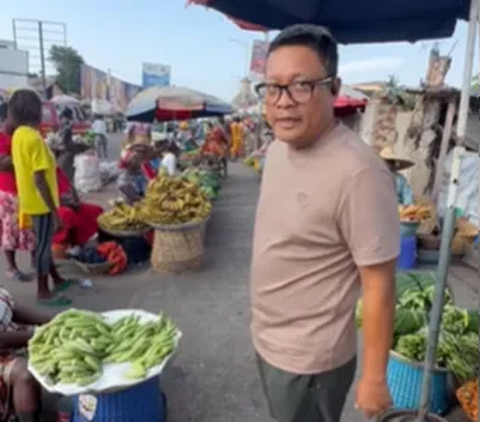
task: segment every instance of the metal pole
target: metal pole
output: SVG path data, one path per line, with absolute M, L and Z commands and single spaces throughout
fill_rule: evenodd
M 430 316 L 429 336 L 424 371 L 422 390 L 419 413 L 416 422 L 424 422 L 430 409 L 432 375 L 436 362 L 436 355 L 442 318 L 444 299 L 448 278 L 448 272 L 451 255 L 451 244 L 455 227 L 456 213 L 456 204 L 462 155 L 466 152 L 463 146 L 457 146 L 454 150 L 446 212 L 444 218 L 435 294 L 435 298 Z M 471 0 L 470 8 L 468 34 L 462 87 L 457 132 L 460 144 L 464 142 L 466 132 L 470 95 L 478 15 L 478 0 Z
M 473 73 L 473 61 L 475 53 L 475 44 L 478 22 L 478 15 L 479 11 L 478 6 L 478 0 L 471 0 L 470 15 L 468 30 L 466 52 L 460 103 L 457 129 L 457 133 L 460 143 L 464 142 L 466 134 L 470 97 L 471 86 Z
M 48 99 L 46 74 L 45 57 L 44 47 L 43 32 L 43 25 L 42 21 L 38 21 L 39 37 L 40 55 L 41 63 L 42 83 L 43 91 L 45 99 Z

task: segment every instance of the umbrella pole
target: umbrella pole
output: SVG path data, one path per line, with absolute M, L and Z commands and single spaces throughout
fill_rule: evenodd
M 437 349 L 441 325 L 445 293 L 448 280 L 448 272 L 451 255 L 451 244 L 454 232 L 456 216 L 456 204 L 462 156 L 466 149 L 462 146 L 457 146 L 454 150 L 446 211 L 443 225 L 442 238 L 438 268 L 434 301 L 430 316 L 429 336 L 425 363 L 420 407 L 416 422 L 424 422 L 430 409 L 432 373 L 435 367 Z M 457 132 L 460 143 L 464 142 L 466 133 L 472 75 L 475 44 L 479 13 L 478 6 L 478 0 L 471 0 L 465 62 L 458 121 Z

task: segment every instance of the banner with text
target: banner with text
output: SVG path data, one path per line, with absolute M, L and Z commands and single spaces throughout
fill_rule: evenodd
M 142 82 L 143 88 L 156 87 L 165 87 L 170 86 L 171 72 L 171 67 L 166 65 L 150 63 L 143 63 L 142 70 Z
M 267 55 L 269 43 L 265 41 L 256 40 L 253 44 L 252 50 L 252 54 L 250 66 L 250 77 L 254 83 L 255 82 L 262 80 L 264 77 Z
M 83 64 L 81 68 L 81 96 L 83 100 L 109 102 L 116 111 L 120 112 L 125 110 L 132 99 L 141 89 L 139 86 L 123 81 L 89 65 Z

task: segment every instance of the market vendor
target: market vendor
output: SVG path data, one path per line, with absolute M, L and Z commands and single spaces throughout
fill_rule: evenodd
M 61 169 L 57 169 L 57 177 L 60 199 L 60 206 L 58 209 L 58 214 L 62 224 L 60 229 L 55 234 L 53 238 L 53 253 L 56 258 L 64 258 L 66 254 L 67 250 L 77 247 L 82 247 L 97 233 L 98 229 L 97 219 L 104 211 L 102 207 L 81 201 L 77 192 Z
M 180 122 L 179 130 L 177 134 L 176 140 L 183 151 L 187 152 L 192 151 L 198 149 L 198 145 L 195 140 L 193 134 L 187 121 Z
M 119 164 L 120 173 L 117 182 L 117 186 L 120 192 L 122 199 L 129 204 L 132 204 L 142 199 L 145 195 L 148 184 L 148 181 L 155 177 L 156 173 L 148 161 L 144 153 L 140 150 L 133 148 L 126 153 L 120 161 Z
M 58 145 L 55 144 L 55 147 L 51 147 L 55 154 L 57 159 L 57 164 L 68 178 L 69 181 L 73 183 L 75 176 L 75 171 L 74 160 L 76 155 L 83 153 L 91 147 L 83 142 L 75 142 L 73 139 L 73 131 L 72 126 L 74 115 L 73 117 L 73 112 L 70 108 L 66 108 L 62 113 L 60 117 L 60 129 L 58 135 L 60 141 Z
M 29 371 L 24 356 L 28 343 L 34 332 L 34 327 L 48 323 L 52 317 L 40 313 L 28 306 L 23 306 L 15 302 L 7 290 L 0 288 L 0 348 L 1 352 L 0 357 L 0 420 L 7 422 L 39 422 L 41 407 L 41 387 Z
M 385 162 L 395 177 L 398 199 L 400 205 L 413 205 L 414 201 L 413 192 L 411 187 L 405 176 L 399 172 L 414 166 L 414 162 L 407 158 L 401 157 L 396 155 L 391 148 L 387 147 L 380 151 L 380 156 Z
M 207 135 L 206 140 L 204 144 L 201 149 L 201 154 L 204 156 L 209 156 L 217 158 L 220 162 L 224 177 L 226 177 L 228 173 L 228 161 L 227 159 L 228 155 L 229 141 L 227 135 L 223 129 L 222 122 L 216 125 L 212 122 L 210 120 L 207 124 Z

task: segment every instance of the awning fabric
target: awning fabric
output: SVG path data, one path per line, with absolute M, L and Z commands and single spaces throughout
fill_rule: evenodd
M 234 19 L 242 20 L 242 27 L 247 22 L 254 25 L 270 29 L 281 29 L 290 25 L 300 23 L 312 23 L 328 27 L 340 43 L 346 44 L 355 43 L 402 41 L 414 42 L 419 40 L 440 38 L 452 36 L 458 19 L 468 20 L 470 0 L 321 0 L 190 0 L 191 3 L 206 5 L 219 11 Z

